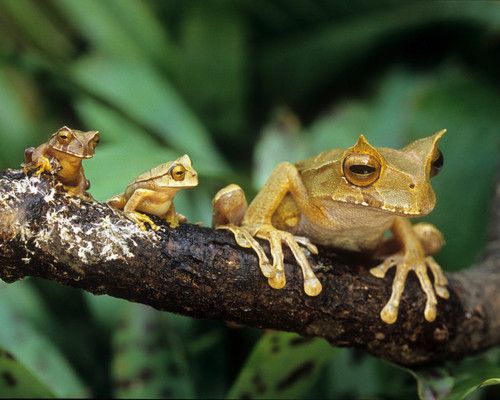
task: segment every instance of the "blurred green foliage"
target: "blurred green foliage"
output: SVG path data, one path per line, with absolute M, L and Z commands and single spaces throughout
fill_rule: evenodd
M 351 146 L 361 132 L 376 146 L 400 146 L 443 128 L 449 128 L 442 145 L 446 166 L 434 182 L 439 204 L 427 219 L 443 230 L 448 244 L 437 258 L 448 271 L 466 267 L 478 258 L 486 237 L 489 203 L 500 150 L 500 6 L 496 1 L 421 1 L 235 0 L 0 0 L 0 168 L 16 167 L 22 162 L 24 148 L 44 142 L 51 133 L 64 124 L 81 129 L 100 129 L 103 139 L 94 159 L 85 162 L 92 193 L 100 202 L 121 191 L 131 178 L 161 162 L 189 152 L 201 177 L 200 187 L 177 195 L 176 208 L 194 221 L 210 222 L 210 200 L 217 189 L 230 182 L 239 182 L 252 196 L 279 161 L 300 159 L 330 148 Z M 419 387 L 408 372 L 356 351 L 331 348 L 321 340 L 305 341 L 292 334 L 262 333 L 252 329 L 229 327 L 222 322 L 201 321 L 160 313 L 141 306 L 32 279 L 10 285 L 0 284 L 0 395 L 46 397 L 110 396 L 121 397 L 232 397 L 411 398 L 446 399 L 499 397 L 495 385 L 472 393 L 479 385 L 498 384 L 500 359 L 496 350 L 466 361 L 413 372 Z

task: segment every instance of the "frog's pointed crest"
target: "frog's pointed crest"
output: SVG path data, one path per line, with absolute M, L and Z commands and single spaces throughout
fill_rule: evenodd
M 60 128 L 55 132 L 57 133 L 63 131 L 70 131 L 71 133 L 72 129 L 66 126 L 64 126 Z
M 427 157 L 431 157 L 437 150 L 439 142 L 444 135 L 448 131 L 445 129 L 441 129 L 432 135 L 415 141 L 406 146 L 403 150 L 406 152 L 417 152 L 423 158 Z
M 191 166 L 192 164 L 190 157 L 186 154 L 184 154 L 184 155 L 180 157 L 175 161 L 183 165 L 187 166 Z
M 349 150 L 349 152 L 354 153 L 365 154 L 369 154 L 378 157 L 379 159 L 381 158 L 380 154 L 377 149 L 370 144 L 362 133 L 360 135 L 357 141 L 354 146 L 352 146 Z

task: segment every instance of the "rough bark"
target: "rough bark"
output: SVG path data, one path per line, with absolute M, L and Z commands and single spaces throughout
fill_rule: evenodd
M 201 318 L 219 319 L 255 327 L 298 332 L 303 335 L 323 337 L 335 345 L 363 348 L 375 355 L 402 365 L 415 366 L 474 353 L 500 343 L 500 187 L 497 188 L 490 244 L 480 265 L 459 273 L 449 274 L 451 298 L 447 301 L 439 300 L 437 320 L 429 324 L 423 317 L 425 297 L 412 273 L 403 297 L 398 321 L 393 325 L 383 324 L 378 313 L 390 296 L 392 272 L 384 279 L 376 279 L 367 271 L 379 261 L 320 247 L 320 255 L 309 258 L 323 286 L 323 293 L 313 298 L 304 295 L 300 270 L 289 253 L 285 250 L 287 285 L 282 291 L 270 288 L 258 268 L 256 255 L 236 245 L 231 233 L 187 224 L 171 231 L 160 220 L 161 230 L 143 232 L 121 214 L 100 203 L 83 201 L 69 197 L 60 191 L 49 177 L 28 179 L 21 171 L 8 170 L 0 173 L 0 278 L 7 282 L 13 282 L 27 276 L 41 277 L 98 294 L 105 294 L 150 305 L 158 309 Z

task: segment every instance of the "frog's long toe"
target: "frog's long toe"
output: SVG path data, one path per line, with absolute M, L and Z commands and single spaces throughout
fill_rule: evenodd
M 233 225 L 221 225 L 216 227 L 216 229 L 223 229 L 228 230 L 232 232 L 238 245 L 244 248 L 252 248 L 258 256 L 259 262 L 259 266 L 263 275 L 268 278 L 274 275 L 274 270 L 270 263 L 268 258 L 260 245 L 248 231 L 244 228 Z
M 382 320 L 388 324 L 392 324 L 396 322 L 401 298 L 404 291 L 405 284 L 408 273 L 411 268 L 408 264 L 404 263 L 399 263 L 396 268 L 396 273 L 393 281 L 391 298 L 381 311 L 380 315 Z
M 273 267 L 274 273 L 268 280 L 269 285 L 275 289 L 282 289 L 286 284 L 286 279 L 284 271 L 284 259 L 281 242 L 281 238 L 278 231 L 272 230 L 264 235 L 262 235 L 259 237 L 269 240 L 270 248 L 273 260 Z
M 396 265 L 396 259 L 393 257 L 387 257 L 382 263 L 375 267 L 370 269 L 370 273 L 376 277 L 380 278 L 384 278 L 386 274 L 389 269 Z
M 147 224 L 155 231 L 159 229 L 159 227 L 153 222 L 151 218 L 144 214 L 140 213 L 136 211 L 132 211 L 134 212 L 126 213 L 126 216 L 138 225 L 141 230 L 146 231 L 146 224 Z
M 437 312 L 436 308 L 437 304 L 436 294 L 435 293 L 431 282 L 427 273 L 427 267 L 424 261 L 415 267 L 415 271 L 418 278 L 420 282 L 422 288 L 425 293 L 427 298 L 426 303 L 424 314 L 427 321 L 431 322 L 435 320 Z
M 257 235 L 258 237 L 269 240 L 272 256 L 273 254 L 273 267 L 275 271 L 275 275 L 269 278 L 269 284 L 274 288 L 282 288 L 286 283 L 283 260 L 282 242 L 286 243 L 292 252 L 297 262 L 302 270 L 304 281 L 304 290 L 308 296 L 317 296 L 322 290 L 322 286 L 313 271 L 303 250 L 298 243 L 304 244 L 312 252 L 317 254 L 317 248 L 305 238 L 293 236 L 291 233 L 278 230 L 274 228 L 267 228 L 260 231 Z
M 298 241 L 296 237 L 286 235 L 288 236 L 285 239 L 287 244 L 293 253 L 296 260 L 300 266 L 302 270 L 304 282 L 304 290 L 308 296 L 316 296 L 320 294 L 322 290 L 322 286 L 320 282 L 314 273 L 301 247 L 297 243 Z M 315 251 L 311 251 L 308 245 L 308 249 L 315 254 L 317 254 L 317 248 L 309 242 L 310 245 L 314 247 Z
M 370 270 L 373 275 L 378 277 L 383 278 L 391 267 L 396 266 L 396 274 L 393 281 L 391 298 L 381 312 L 381 319 L 385 322 L 389 324 L 396 322 L 401 298 L 409 271 L 414 270 L 422 288 L 426 296 L 426 303 L 424 313 L 425 319 L 429 322 L 436 320 L 437 310 L 437 299 L 436 295 L 444 298 L 448 298 L 449 294 L 446 286 L 448 282 L 446 277 L 437 263 L 430 256 L 420 259 L 417 257 L 401 254 L 397 254 L 389 257 L 380 265 Z M 430 269 L 434 278 L 434 286 L 429 277 L 428 269 Z
M 449 298 L 449 293 L 446 287 L 448 283 L 448 279 L 447 279 L 438 263 L 434 259 L 431 255 L 426 258 L 426 263 L 431 270 L 434 278 L 434 288 L 437 295 L 442 298 L 447 299 Z

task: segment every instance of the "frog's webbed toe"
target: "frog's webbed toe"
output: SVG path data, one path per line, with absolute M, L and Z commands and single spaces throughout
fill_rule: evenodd
M 126 212 L 125 214 L 127 218 L 128 218 L 137 224 L 141 230 L 145 231 L 147 230 L 146 225 L 147 224 L 155 231 L 159 229 L 159 227 L 153 222 L 151 218 L 146 215 L 136 211 L 131 211 L 133 212 Z
M 302 270 L 304 279 L 304 291 L 310 296 L 316 296 L 321 292 L 322 288 L 321 284 L 315 275 L 302 248 L 299 245 L 299 243 L 307 247 L 311 253 L 317 254 L 317 248 L 307 238 L 297 237 L 288 232 L 279 230 L 270 225 L 264 225 L 256 227 L 239 227 L 232 225 L 224 225 L 217 228 L 220 229 L 227 229 L 232 231 L 238 244 L 243 247 L 252 248 L 258 255 L 260 267 L 264 276 L 268 277 L 268 282 L 270 286 L 276 289 L 280 289 L 284 287 L 286 282 L 284 267 L 284 259 L 282 245 L 284 243 L 289 247 Z M 256 237 L 267 240 L 269 242 L 271 254 L 273 259 L 272 266 L 260 244 L 252 236 L 251 232 L 255 232 Z
M 282 243 L 284 243 L 289 247 L 302 270 L 304 282 L 304 290 L 308 296 L 317 296 L 322 290 L 322 286 L 318 279 L 314 273 L 304 252 L 299 243 L 304 244 L 312 253 L 317 254 L 317 248 L 307 238 L 297 237 L 288 232 L 279 230 L 270 225 L 259 229 L 256 237 L 266 239 L 270 242 L 271 253 L 273 257 L 273 267 L 275 274 L 269 278 L 269 284 L 274 288 L 281 288 L 286 284 L 286 280 L 284 270 Z
M 406 253 L 399 253 L 389 257 L 382 263 L 369 271 L 378 278 L 384 278 L 387 271 L 394 266 L 396 267 L 396 273 L 393 281 L 391 297 L 380 313 L 381 319 L 385 322 L 389 324 L 396 322 L 401 298 L 403 293 L 408 273 L 413 270 L 416 274 L 421 286 L 427 297 L 424 313 L 426 320 L 430 322 L 434 321 L 436 317 L 437 295 L 443 298 L 448 298 L 447 279 L 439 266 L 432 257 L 423 257 L 411 252 Z M 428 274 L 428 267 L 431 271 L 434 278 L 434 288 Z
M 256 241 L 249 231 L 245 228 L 229 224 L 231 225 L 220 225 L 215 228 L 218 229 L 223 229 L 231 231 L 234 235 L 236 241 L 238 245 L 244 248 L 252 248 L 258 256 L 259 266 L 263 275 L 268 278 L 274 273 L 273 267 L 271 265 L 268 258 L 260 244 Z
M 53 168 L 52 167 L 51 162 L 47 157 L 43 156 L 40 156 L 36 162 L 32 162 L 24 164 L 23 165 L 23 169 L 26 174 L 31 171 L 34 171 L 34 175 L 38 177 L 39 176 L 43 173 L 46 172 L 51 172 Z

